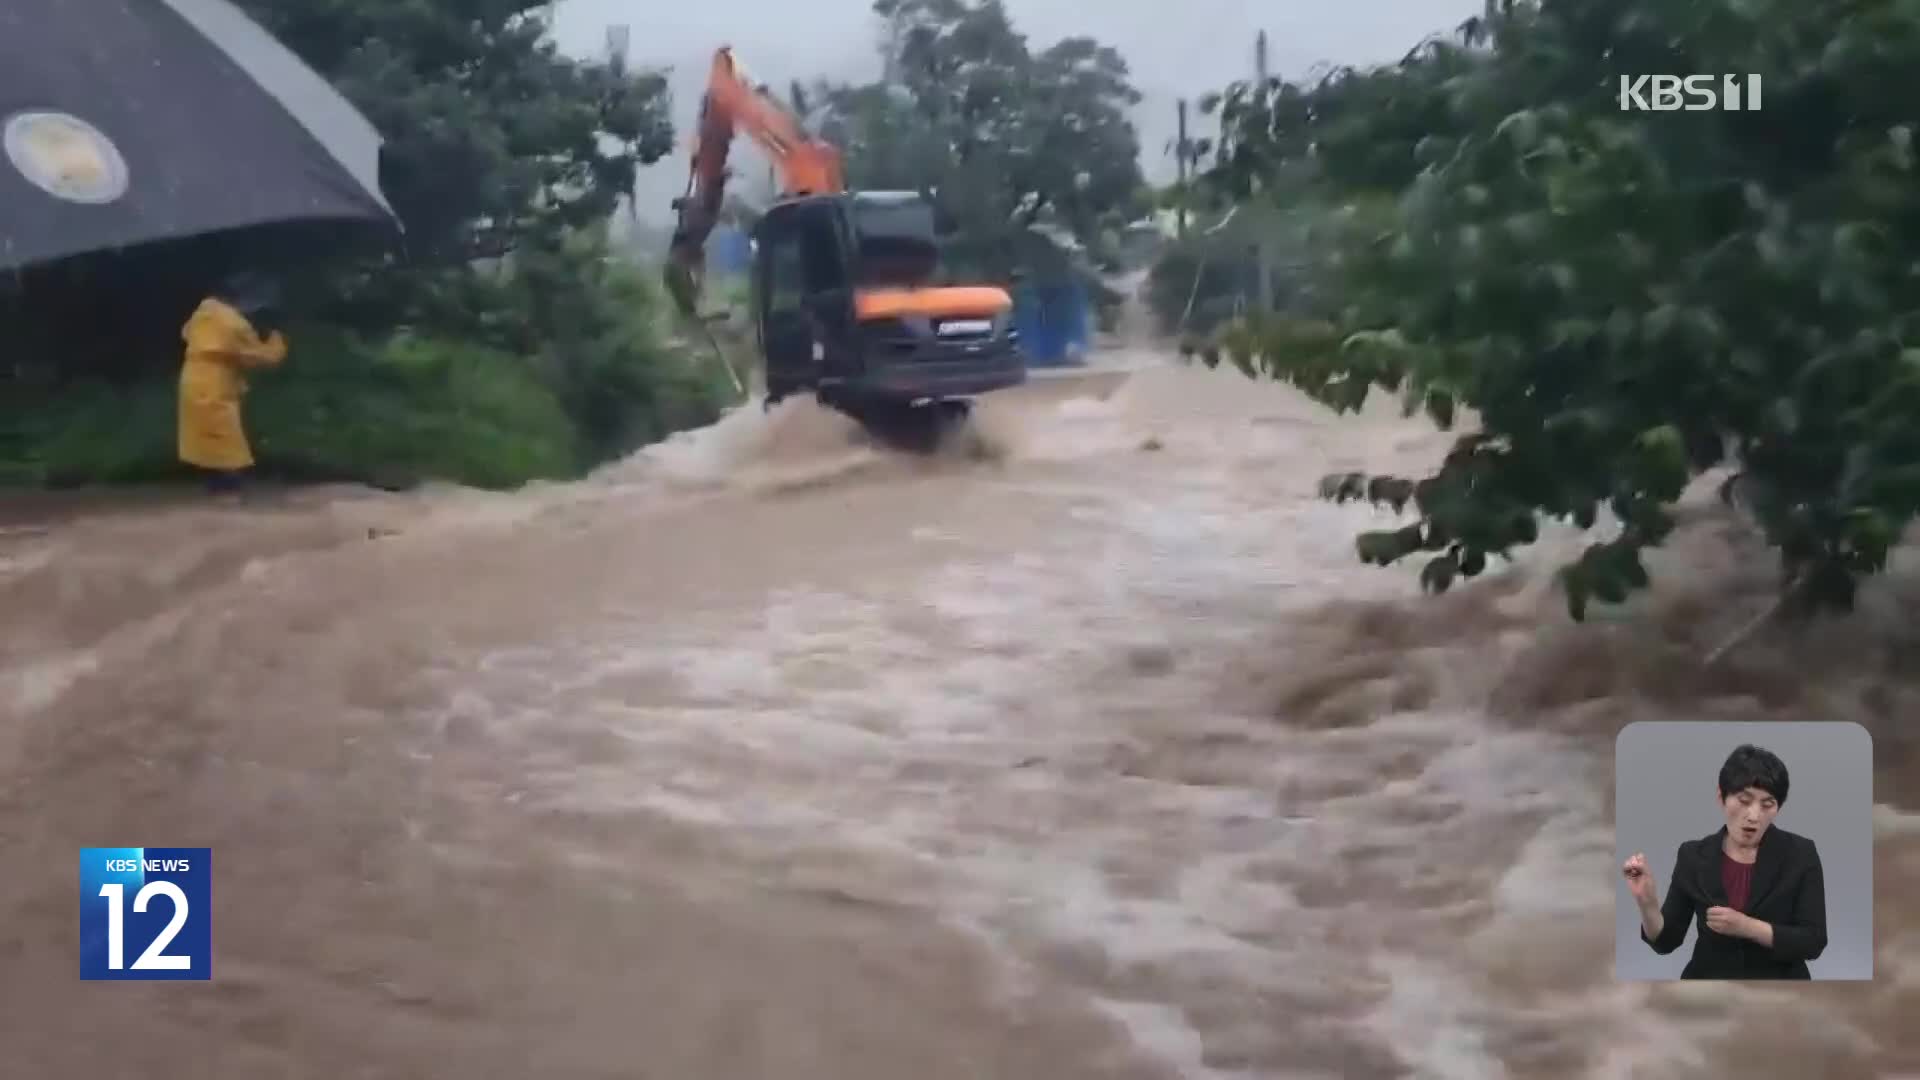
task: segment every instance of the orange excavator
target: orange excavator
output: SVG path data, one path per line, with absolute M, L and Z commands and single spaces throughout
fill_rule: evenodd
M 727 181 L 729 152 L 736 133 L 743 130 L 765 150 L 779 172 L 781 192 L 753 230 L 752 289 L 756 335 L 765 373 L 767 405 L 803 391 L 871 426 L 908 414 L 930 413 L 938 423 L 965 416 L 974 396 L 1025 382 L 1028 367 L 1012 322 L 1013 302 L 1005 289 L 986 285 L 936 285 L 940 264 L 934 207 L 917 192 L 846 191 L 839 150 L 809 135 L 797 117 L 745 77 L 728 47 L 715 55 L 701 110 L 686 194 L 672 203 L 678 215 L 665 271 L 668 287 L 684 315 L 695 317 L 704 277 L 706 243 L 719 219 Z

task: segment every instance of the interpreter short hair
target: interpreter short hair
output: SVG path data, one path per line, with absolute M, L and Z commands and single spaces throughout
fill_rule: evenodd
M 1789 790 L 1789 772 L 1783 760 L 1770 751 L 1752 744 L 1743 744 L 1732 751 L 1721 768 L 1718 778 L 1718 789 L 1722 799 L 1750 788 L 1756 788 L 1773 796 L 1782 808 L 1786 802 Z

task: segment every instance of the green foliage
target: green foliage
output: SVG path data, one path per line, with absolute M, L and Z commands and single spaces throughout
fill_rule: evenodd
M 1385 227 L 1392 219 L 1390 202 L 1378 196 L 1358 196 L 1343 206 L 1333 205 L 1325 185 L 1315 185 L 1299 170 L 1267 178 L 1267 198 L 1242 202 L 1223 211 L 1204 202 L 1190 215 L 1188 236 L 1169 245 L 1153 265 L 1146 295 L 1163 331 L 1190 339 L 1215 333 L 1244 313 L 1259 310 L 1308 318 L 1334 318 L 1342 297 L 1337 278 L 1327 273 L 1328 262 L 1365 229 Z M 1260 263 L 1266 260 L 1265 297 Z
M 404 325 L 455 338 L 467 334 L 477 285 L 475 264 L 530 249 L 557 249 L 571 233 L 599 227 L 633 186 L 638 169 L 672 152 L 670 100 L 664 75 L 580 61 L 560 55 L 547 35 L 539 0 L 420 0 L 405 4 L 376 0 L 242 0 L 243 7 L 354 102 L 386 138 L 381 183 L 406 229 L 404 256 L 361 262 L 348 268 L 310 267 L 295 284 L 295 302 L 306 315 L 367 332 Z
M 286 479 L 390 482 L 395 478 L 435 477 L 491 488 L 571 474 L 580 464 L 573 427 L 553 394 L 516 358 L 466 345 L 405 337 L 374 347 L 318 328 L 298 327 L 292 333 L 300 355 L 283 369 L 257 379 L 246 403 L 246 423 L 261 472 Z M 55 487 L 92 483 L 147 483 L 180 480 L 187 472 L 174 456 L 176 393 L 174 381 L 155 377 L 128 384 L 78 383 L 30 400 L 10 399 L 0 411 L 0 483 Z
M 1617 529 L 1561 572 L 1571 615 L 1583 618 L 1591 602 L 1617 603 L 1649 583 L 1641 555 L 1672 533 L 1671 505 L 1698 472 L 1727 464 L 1736 471 L 1727 492 L 1754 515 L 1781 558 L 1785 610 L 1802 614 L 1851 608 L 1859 577 L 1885 568 L 1889 549 L 1920 507 L 1920 216 L 1913 133 L 1920 120 L 1899 76 L 1920 59 L 1920 7 L 1897 0 L 1815 5 L 1774 0 L 1523 0 L 1383 70 L 1337 73 L 1314 85 L 1232 86 L 1219 102 L 1224 124 L 1213 181 L 1237 198 L 1259 198 L 1263 177 L 1299 165 L 1333 198 L 1387 192 L 1396 198 L 1392 223 L 1344 242 L 1320 269 L 1340 286 L 1341 310 L 1317 326 L 1268 319 L 1231 327 L 1216 345 L 1248 368 L 1287 379 L 1340 411 L 1360 408 L 1372 386 L 1399 392 L 1447 428 L 1470 409 L 1476 423 L 1431 477 L 1333 477 L 1325 493 L 1413 506 L 1418 524 L 1360 538 L 1360 556 L 1382 564 L 1425 553 L 1425 583 L 1438 590 L 1535 540 L 1540 514 L 1592 528 L 1608 515 Z M 1620 74 L 1758 72 L 1766 85 L 1763 112 L 1622 112 L 1617 99 Z
M 246 424 L 262 472 L 287 479 L 390 482 L 395 478 L 436 478 L 492 488 L 567 477 L 676 431 L 713 421 L 730 396 L 722 373 L 661 339 L 655 329 L 664 302 L 640 268 L 609 259 L 600 243 L 583 235 L 556 253 L 530 254 L 496 275 L 471 275 L 461 296 L 447 298 L 448 311 L 462 313 L 457 335 L 404 328 L 392 335 L 360 335 L 320 322 L 290 328 L 291 351 L 285 365 L 254 377 L 244 406 Z M 176 370 L 169 368 L 132 381 L 66 382 L 31 392 L 17 385 L 0 408 L 0 484 L 54 485 L 163 481 L 184 474 L 175 457 Z M 540 323 L 560 328 L 543 338 L 530 329 Z
M 1023 251 L 1028 227 L 1044 222 L 1060 226 L 1088 246 L 1099 247 L 1101 230 L 1121 226 L 1144 208 L 1138 140 L 1126 111 L 1141 99 L 1122 56 L 1088 37 L 1072 37 L 1035 52 L 1016 30 L 999 0 L 877 0 L 872 7 L 886 29 L 883 57 L 888 75 L 873 83 L 859 86 L 819 84 L 813 93 L 823 134 L 845 150 L 849 183 L 859 188 L 927 191 L 953 225 L 949 262 L 959 274 L 1001 277 L 1030 261 Z
M 378 333 L 390 328 L 474 345 L 482 357 L 498 352 L 525 358 L 577 427 L 586 459 L 597 460 L 716 415 L 718 398 L 684 358 L 668 356 L 652 326 L 666 315 L 643 277 L 609 257 L 604 225 L 643 167 L 673 150 L 665 76 L 566 58 L 546 36 L 538 0 L 439 0 L 414 4 L 345 0 L 317 6 L 304 0 L 247 0 L 246 6 L 306 60 L 331 78 L 388 137 L 385 189 L 407 228 L 407 259 L 324 276 L 306 295 L 321 298 L 308 312 L 338 324 Z
M 683 428 L 711 421 L 727 397 L 723 376 L 661 340 L 662 300 L 642 272 L 609 256 L 604 224 L 640 168 L 672 150 L 664 78 L 562 58 L 545 37 L 536 0 L 242 0 L 242 6 L 352 99 L 388 139 L 383 186 L 407 228 L 405 257 L 322 263 L 303 250 L 269 262 L 294 262 L 292 351 L 285 366 L 257 377 L 245 407 L 262 470 L 291 478 L 439 477 L 490 487 L 565 476 Z M 17 296 L 0 289 L 0 319 L 18 350 L 0 398 L 0 482 L 143 481 L 175 477 L 174 382 L 180 358 L 178 327 L 215 273 L 201 255 L 158 252 L 116 274 L 47 283 Z M 120 335 L 87 332 L 102 324 L 132 326 Z
M 57 394 L 14 386 L 0 401 L 0 486 L 64 486 L 86 482 L 145 482 L 177 475 L 181 468 L 174 456 L 174 386 L 153 380 L 134 392 L 103 381 L 68 383 Z
M 541 0 L 330 0 L 241 0 L 240 5 L 352 100 L 387 138 L 384 189 L 406 225 L 409 255 L 421 264 L 448 266 L 505 254 L 529 240 L 553 242 L 565 231 L 603 221 L 633 184 L 638 168 L 672 152 L 666 81 L 658 72 L 633 73 L 562 57 L 545 34 Z
M 552 297 L 567 301 L 565 311 L 549 312 L 544 320 L 528 319 L 528 326 L 546 322 L 557 329 L 543 340 L 513 340 L 521 353 L 538 357 L 548 382 L 579 427 L 585 451 L 592 461 L 605 460 L 684 429 L 712 422 L 729 396 L 723 376 L 702 358 L 666 344 L 656 328 L 668 324 L 664 298 L 651 278 L 635 266 L 610 258 L 599 244 L 591 244 L 580 253 L 528 257 L 520 266 L 518 286 L 529 298 Z
M 560 397 L 520 358 L 480 346 L 404 335 L 374 347 L 318 331 L 301 335 L 307 362 L 259 379 L 247 402 L 247 423 L 262 471 L 292 479 L 376 481 L 433 477 L 489 488 L 508 488 L 536 479 L 560 479 L 576 473 L 588 461 Z
M 722 375 L 662 337 L 659 327 L 667 324 L 666 301 L 655 282 L 638 267 L 611 256 L 601 232 L 572 233 L 556 248 L 525 246 L 497 273 L 469 275 L 437 324 L 455 326 L 460 341 L 477 356 L 510 356 L 553 401 L 573 427 L 573 457 L 582 467 L 596 464 L 678 431 L 713 421 L 729 397 Z

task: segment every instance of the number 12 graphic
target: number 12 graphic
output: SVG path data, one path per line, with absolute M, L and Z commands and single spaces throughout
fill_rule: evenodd
M 190 905 L 187 895 L 170 881 L 153 881 L 143 886 L 133 901 L 135 913 L 145 913 L 153 896 L 167 897 L 173 903 L 173 916 L 159 936 L 155 937 L 132 966 L 136 970 L 189 970 L 193 964 L 190 956 L 165 954 L 164 950 L 189 920 Z M 100 894 L 108 900 L 107 967 L 115 971 L 124 969 L 124 885 L 116 882 L 101 885 Z
M 209 980 L 211 976 L 211 851 L 206 848 L 87 848 L 80 851 L 80 975 L 83 980 Z

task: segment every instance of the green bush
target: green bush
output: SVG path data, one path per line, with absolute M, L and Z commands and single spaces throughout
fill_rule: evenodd
M 294 352 L 282 369 L 256 377 L 245 405 L 246 422 L 262 472 L 297 480 L 351 480 L 390 484 L 432 478 L 491 488 L 511 487 L 535 479 L 558 479 L 575 473 L 587 462 L 575 427 L 558 398 L 526 361 L 491 348 L 402 335 L 373 348 L 321 332 L 293 335 Z
M 544 340 L 525 342 L 528 352 L 539 359 L 546 379 L 578 429 L 585 459 L 596 464 L 678 431 L 713 421 L 729 398 L 725 375 L 703 357 L 670 346 L 658 329 L 672 318 L 660 289 L 640 268 L 607 257 L 601 248 L 592 245 L 574 257 L 530 265 L 524 273 L 559 273 L 578 284 L 568 293 L 558 280 L 545 286 L 566 297 L 575 309 L 548 320 L 555 330 Z
M 676 431 L 713 421 L 729 397 L 724 372 L 667 344 L 654 327 L 663 314 L 660 298 L 639 268 L 574 254 L 569 285 L 538 280 L 539 273 L 563 273 L 559 266 L 514 269 L 494 277 L 476 276 L 463 290 L 472 339 L 455 340 L 405 331 L 374 341 L 309 321 L 289 327 L 290 354 L 283 366 L 254 375 L 243 407 L 246 427 L 262 474 L 293 481 L 358 481 L 389 486 L 432 478 L 494 489 L 571 476 Z M 0 484 L 67 485 L 169 481 L 188 474 L 176 459 L 176 367 L 117 382 L 96 379 L 15 386 L 0 406 Z M 552 289 L 571 310 L 543 313 L 558 330 L 544 335 L 529 333 L 543 289 Z
M 488 488 L 574 474 L 583 461 L 573 424 L 527 363 L 501 353 L 448 343 L 400 338 L 373 348 L 324 331 L 293 329 L 293 351 L 284 367 L 256 376 L 243 407 L 246 429 L 262 474 L 294 481 L 361 481 L 390 483 L 434 477 Z M 176 381 L 156 376 L 119 384 L 100 382 L 65 384 L 28 399 L 13 399 L 0 420 L 0 483 L 40 486 L 165 482 L 186 478 L 188 470 L 176 460 Z
M 30 392 L 17 386 L 0 399 L 0 486 L 67 486 L 85 483 L 136 483 L 169 479 L 180 472 L 175 456 L 175 397 L 173 384 L 150 381 L 128 386 L 88 380 Z
M 1894 0 L 1835 5 L 1767 0 L 1514 0 L 1465 28 L 1462 44 L 1431 43 L 1389 69 L 1340 73 L 1316 86 L 1237 86 L 1226 96 L 1219 181 L 1245 199 L 1256 181 L 1288 163 L 1310 162 L 1329 198 L 1393 194 L 1394 216 L 1322 268 L 1341 287 L 1341 309 L 1318 326 L 1256 320 L 1227 330 L 1219 345 L 1243 367 L 1288 379 L 1337 409 L 1358 409 L 1374 386 L 1400 392 L 1446 427 L 1466 408 L 1478 418 L 1437 472 L 1418 480 L 1357 475 L 1329 478 L 1325 494 L 1416 508 L 1417 523 L 1359 538 L 1360 557 L 1383 565 L 1425 552 L 1424 583 L 1437 591 L 1536 540 L 1542 514 L 1590 528 L 1609 512 L 1619 528 L 1561 571 L 1571 614 L 1580 619 L 1591 601 L 1617 603 L 1650 582 L 1641 554 L 1674 530 L 1670 507 L 1694 475 L 1725 464 L 1738 471 L 1728 492 L 1754 515 L 1781 558 L 1783 609 L 1797 613 L 1851 608 L 1859 578 L 1883 569 L 1891 546 L 1920 509 L 1920 293 L 1912 252 L 1920 248 L 1920 170 L 1904 76 L 1920 58 L 1920 8 Z M 1757 72 L 1766 85 L 1764 111 L 1627 112 L 1617 102 L 1619 75 L 1649 72 Z

